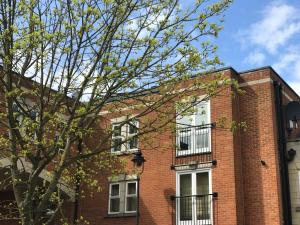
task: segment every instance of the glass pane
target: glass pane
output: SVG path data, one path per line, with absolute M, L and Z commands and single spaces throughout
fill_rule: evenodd
M 209 182 L 208 173 L 197 173 L 196 177 L 197 181 L 197 192 L 196 194 L 198 195 L 209 194 Z
M 191 174 L 183 174 L 185 175 L 180 175 L 180 196 L 182 196 L 191 195 L 192 193 L 192 184 L 191 186 L 192 179 Z
M 196 209 L 197 219 L 200 220 L 206 220 L 210 219 L 211 200 L 211 196 L 207 195 L 205 196 L 197 197 L 196 200 Z
M 136 183 L 128 183 L 127 186 L 127 194 L 129 194 L 127 195 L 136 194 Z
M 197 184 L 197 195 L 203 195 L 205 196 L 200 196 L 196 198 L 196 207 L 197 219 L 200 220 L 205 220 L 210 219 L 211 200 L 211 196 L 207 195 L 208 193 L 209 195 L 209 178 L 208 173 L 198 173 L 196 174 Z
M 137 122 L 131 122 L 129 125 L 129 134 L 136 134 L 138 130 L 137 126 Z
M 126 206 L 126 211 L 136 211 L 137 205 L 137 200 L 136 202 L 137 198 L 135 197 L 127 197 Z
M 203 149 L 203 148 L 207 149 L 209 146 L 209 128 L 206 128 L 202 129 L 195 129 L 195 134 L 196 148 L 199 149 Z
M 134 149 L 138 148 L 138 137 L 134 137 L 130 139 L 129 142 L 129 149 Z
M 192 197 L 180 197 L 180 220 L 191 220 L 192 218 Z M 187 196 L 192 194 L 192 174 L 183 174 L 185 175 L 180 175 L 180 196 Z
M 120 199 L 118 198 L 114 199 L 110 199 L 110 212 L 119 212 L 120 210 Z
M 112 185 L 111 186 L 111 196 L 119 196 L 119 184 L 114 184 Z
M 121 149 L 122 138 L 114 138 L 113 141 L 113 152 L 117 152 L 122 150 Z
M 117 125 L 113 125 L 113 136 L 121 136 L 121 126 Z
M 179 131 L 179 150 L 190 150 L 191 148 L 191 130 L 186 128 L 181 128 Z
M 178 200 L 180 200 L 180 219 L 181 221 L 192 220 L 192 197 L 182 197 Z
M 32 110 L 30 113 L 31 119 L 36 120 L 37 116 L 38 115 L 37 110 Z
M 197 109 L 195 116 L 195 125 L 198 126 L 196 125 L 201 125 L 208 124 L 209 113 L 208 110 L 208 103 L 203 103 L 205 102 L 201 103 L 197 106 L 196 111 Z

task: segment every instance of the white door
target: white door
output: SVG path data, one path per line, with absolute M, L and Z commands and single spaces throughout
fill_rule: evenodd
M 196 172 L 178 173 L 177 180 L 177 188 L 176 209 L 176 215 L 177 225 L 211 225 L 212 223 L 211 214 L 212 216 L 212 196 L 207 194 L 211 193 L 210 182 L 210 172 L 208 171 Z

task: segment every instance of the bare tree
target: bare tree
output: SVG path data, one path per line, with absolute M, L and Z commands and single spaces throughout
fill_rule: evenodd
M 178 81 L 188 80 L 190 77 L 213 68 L 221 63 L 215 53 L 217 48 L 209 41 L 211 36 L 216 37 L 221 29 L 224 10 L 231 4 L 230 0 L 213 1 L 209 0 L 183 1 L 179 0 L 37 0 L 0 0 L 0 57 L 2 68 L 0 79 L 1 83 L 1 94 L 5 100 L 1 104 L 1 123 L 5 131 L 0 138 L 1 156 L 6 158 L 16 203 L 13 207 L 18 209 L 22 225 L 49 224 L 60 210 L 65 200 L 60 188 L 63 182 L 72 185 L 76 183 L 76 174 L 80 174 L 90 181 L 91 186 L 98 186 L 93 177 L 93 171 L 85 169 L 80 163 L 84 160 L 95 161 L 99 168 L 111 170 L 116 159 L 107 153 L 110 148 L 108 130 L 101 130 L 98 119 L 103 111 L 117 113 L 125 107 L 137 110 L 135 117 L 130 117 L 122 123 L 129 123 L 154 111 L 167 113 L 163 106 L 183 93 L 178 90 Z M 221 85 L 228 84 L 228 80 L 216 76 L 209 81 L 198 80 L 192 85 L 204 88 L 208 96 L 214 96 Z M 84 143 L 97 132 L 97 143 L 91 148 Z M 46 170 L 49 174 L 47 182 L 40 182 L 40 176 Z M 144 132 L 151 132 L 159 127 L 148 125 Z M 47 215 L 50 204 L 53 210 L 52 216 Z M 2 181 L 3 186 L 10 185 L 6 181 Z M 80 151 L 76 148 L 80 143 Z M 160 123 L 161 128 L 166 124 Z

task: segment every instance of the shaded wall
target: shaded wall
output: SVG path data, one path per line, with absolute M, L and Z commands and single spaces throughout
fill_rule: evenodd
M 289 162 L 288 166 L 289 166 L 290 189 L 291 197 L 292 215 L 293 225 L 300 225 L 300 139 L 299 139 L 287 143 L 287 150 L 291 149 L 291 148 L 295 150 L 296 151 L 296 155 L 293 161 Z

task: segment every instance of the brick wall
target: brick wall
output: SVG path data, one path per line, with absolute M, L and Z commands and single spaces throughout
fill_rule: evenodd
M 242 132 L 241 139 L 242 159 L 243 169 L 245 224 L 249 225 L 260 224 L 281 224 L 280 182 L 279 174 L 276 133 L 275 114 L 273 86 L 271 82 L 264 82 L 244 87 L 246 94 L 240 96 L 240 118 L 247 123 L 247 132 Z M 265 70 L 261 71 L 257 71 L 242 75 L 242 79 L 246 82 L 253 80 L 262 80 L 270 77 L 270 70 Z M 262 165 L 261 161 L 265 161 L 266 165 Z

